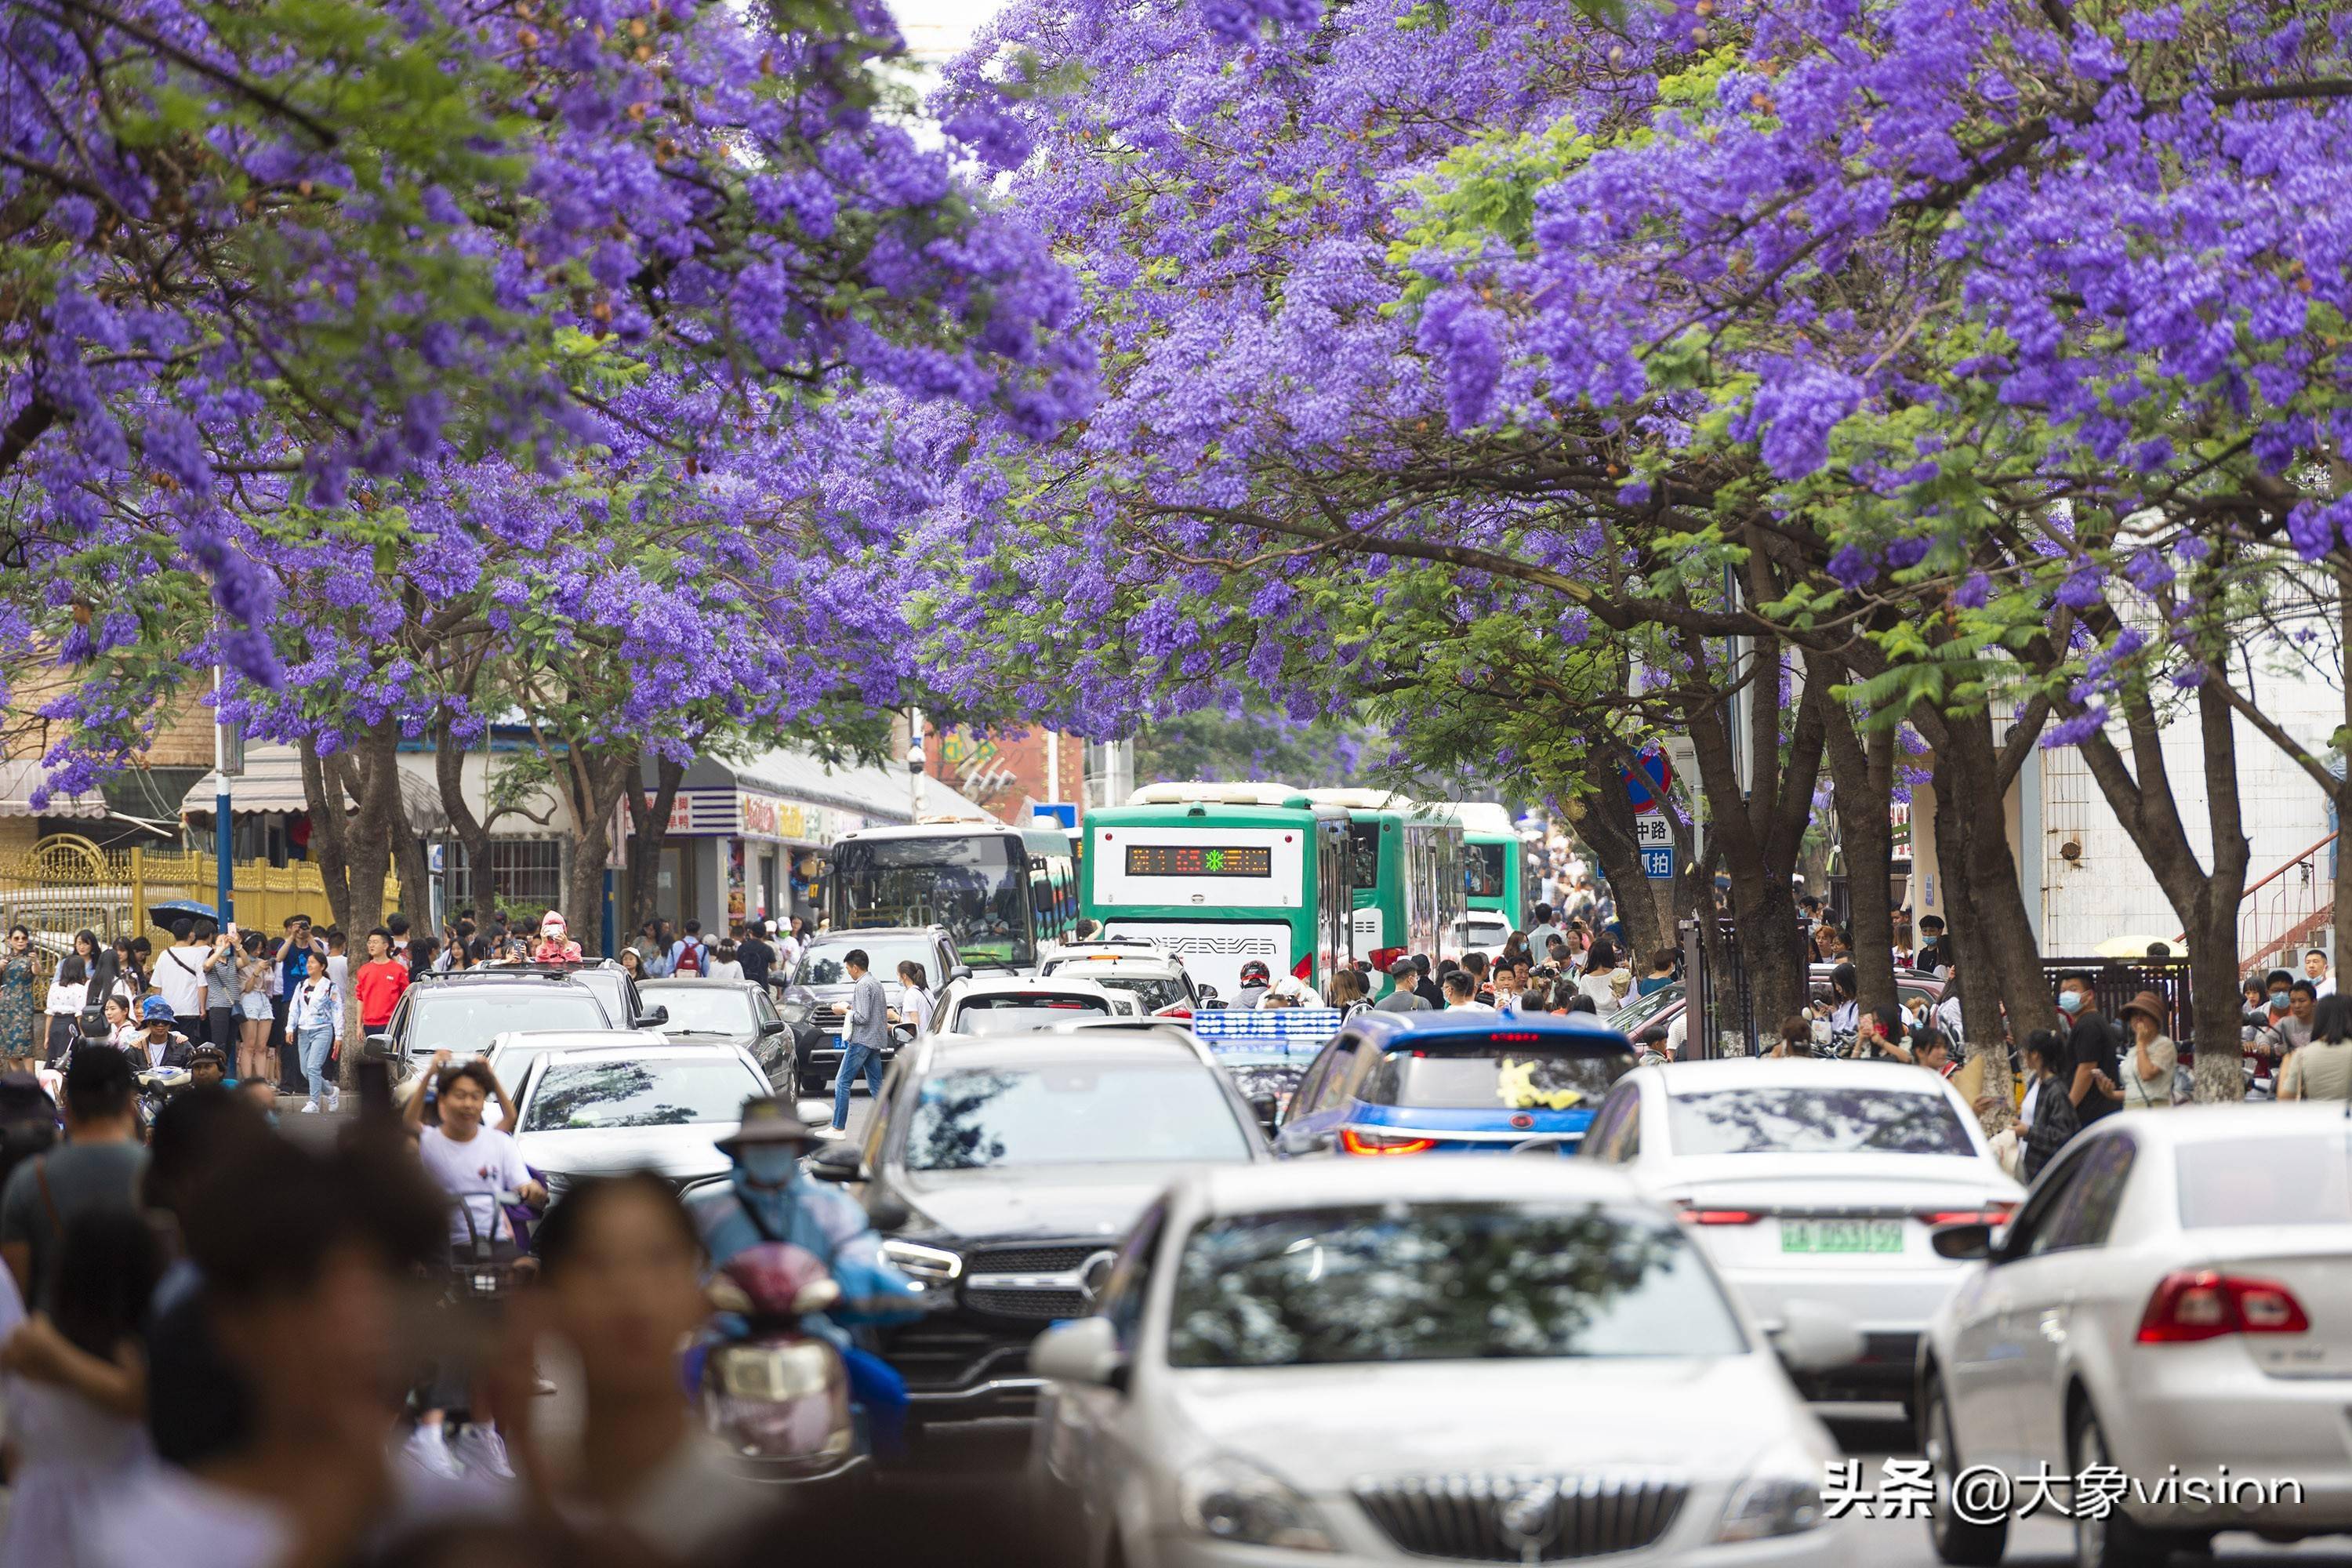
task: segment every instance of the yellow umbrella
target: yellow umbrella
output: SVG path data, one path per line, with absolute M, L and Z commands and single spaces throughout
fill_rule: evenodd
M 2094 951 L 2098 956 L 2121 959 L 2145 957 L 2150 945 L 2163 943 L 2173 957 L 2185 956 L 2185 943 L 2171 937 L 2150 934 L 2126 934 L 2107 939 L 2097 944 Z

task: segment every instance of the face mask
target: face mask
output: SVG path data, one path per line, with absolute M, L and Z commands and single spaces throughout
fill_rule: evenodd
M 753 1145 L 743 1149 L 739 1155 L 739 1163 L 748 1178 L 756 1184 L 772 1187 L 783 1185 L 794 1176 L 798 1162 L 796 1151 L 787 1145 Z
M 2275 1009 L 2284 1009 L 2290 1005 L 2292 998 L 2289 991 L 2280 990 L 2270 992 L 2270 1005 Z
M 2081 1011 L 2084 1000 L 2081 992 L 2069 991 L 2061 994 L 2058 999 L 2058 1004 L 2061 1009 L 2069 1016 L 2076 1015 Z

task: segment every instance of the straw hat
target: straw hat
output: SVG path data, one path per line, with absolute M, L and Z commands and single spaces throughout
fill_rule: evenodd
M 2141 1013 L 2147 1016 L 2154 1026 L 2160 1030 L 2165 1026 L 2168 1008 L 2163 998 L 2154 991 L 2143 991 L 2131 1001 L 2118 1009 L 2116 1016 L 2119 1020 L 2127 1019 L 2135 1013 Z

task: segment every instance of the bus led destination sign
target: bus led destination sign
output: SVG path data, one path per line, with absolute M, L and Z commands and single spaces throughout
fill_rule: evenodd
M 1129 844 L 1126 847 L 1125 873 L 1131 877 L 1219 877 L 1271 878 L 1273 871 L 1270 846 L 1150 845 Z

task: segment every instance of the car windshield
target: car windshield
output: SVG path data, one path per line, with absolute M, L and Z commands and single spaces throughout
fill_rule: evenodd
M 1086 976 L 1107 988 L 1134 994 L 1146 1013 L 1163 1009 L 1189 1005 L 1189 998 L 1181 982 L 1173 978 L 1111 973 L 1089 972 Z
M 834 849 L 835 930 L 847 934 L 862 927 L 944 925 L 965 963 L 1021 968 L 1034 961 L 1025 851 L 1017 838 L 1006 834 L 979 833 L 965 837 L 936 836 L 844 841 Z
M 1091 1061 L 1044 1067 L 949 1072 L 922 1082 L 905 1140 L 905 1163 L 915 1172 L 1085 1163 L 1234 1162 L 1248 1158 L 1248 1138 L 1213 1072 L 1193 1061 L 1139 1062 Z
M 2326 1132 L 2190 1142 L 2179 1145 L 2175 1155 L 2180 1224 L 2190 1230 L 2247 1226 L 2352 1226 L 2352 1130 Z
M 1063 993 L 1023 993 L 967 998 L 958 1005 L 951 1031 L 971 1035 L 999 1035 L 1026 1033 L 1048 1028 L 1083 1016 L 1108 1016 L 1113 1009 L 1105 998 Z
M 867 954 L 869 973 L 887 984 L 896 984 L 898 966 L 904 961 L 921 965 L 931 986 L 944 984 L 947 977 L 931 972 L 939 965 L 938 951 L 929 940 L 908 937 L 856 939 L 837 938 L 808 948 L 802 955 L 793 983 L 805 986 L 847 985 L 853 983 L 843 960 L 850 952 L 863 949 Z
M 1466 896 L 1473 898 L 1501 898 L 1505 896 L 1507 847 L 1500 844 L 1465 844 L 1463 850 Z
M 486 1052 L 497 1035 L 520 1030 L 603 1030 L 612 1026 L 596 997 L 575 983 L 520 982 L 510 984 L 422 987 L 415 997 L 405 1026 L 403 1048 L 412 1057 L 446 1049 L 458 1056 Z
M 584 968 L 570 971 L 570 977 L 591 991 L 604 1008 L 613 1027 L 625 1028 L 634 1026 L 635 1019 L 627 1016 L 624 986 L 627 977 L 618 969 Z
M 634 1062 L 560 1063 L 550 1067 L 533 1088 L 521 1113 L 521 1132 L 652 1127 L 739 1121 L 745 1099 L 766 1092 L 767 1087 L 730 1056 L 715 1053 L 704 1059 L 672 1058 Z
M 1675 981 L 1635 1000 L 1609 1016 L 1608 1023 L 1610 1027 L 1631 1037 L 1670 1006 L 1681 1003 L 1684 994 L 1684 983 Z
M 1173 1367 L 1257 1367 L 1386 1362 L 1563 1357 L 1717 1356 L 1740 1353 L 1747 1346 L 1725 1300 L 1677 1226 L 1644 1214 L 1591 1206 L 1397 1203 L 1250 1215 L 1207 1221 L 1187 1240 L 1175 1283 L 1167 1359 Z
M 1489 1039 L 1457 1042 L 1436 1040 L 1387 1052 L 1366 1081 L 1360 1096 L 1367 1103 L 1414 1108 L 1515 1110 L 1588 1109 L 1598 1105 L 1612 1085 L 1635 1065 L 1630 1049 L 1615 1043 L 1499 1043 Z
M 1508 941 L 1510 928 L 1505 920 L 1473 915 L 1454 921 L 1454 937 L 1461 946 L 1470 949 L 1499 949 Z
M 712 984 L 649 986 L 643 992 L 647 1006 L 667 1008 L 668 1020 L 660 1026 L 667 1033 L 698 1032 L 746 1037 L 757 1032 L 750 993 L 730 986 Z
M 1977 1152 L 1949 1100 L 1940 1093 L 1815 1086 L 1760 1086 L 1696 1094 L 1671 1093 L 1666 1099 L 1671 1142 L 1675 1154 L 1872 1152 L 1936 1155 L 1971 1155 Z

